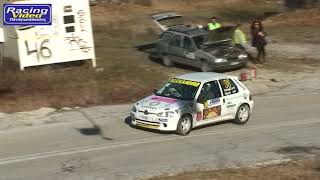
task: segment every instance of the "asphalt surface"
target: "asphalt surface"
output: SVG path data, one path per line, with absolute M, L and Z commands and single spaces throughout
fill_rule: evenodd
M 95 179 L 126 179 L 143 178 L 166 173 L 175 173 L 180 171 L 238 166 L 248 166 L 260 163 L 285 160 L 298 157 L 310 156 L 319 153 L 320 138 L 320 94 L 306 94 L 304 95 L 287 95 L 256 97 L 254 113 L 247 125 L 240 126 L 229 122 L 217 124 L 194 130 L 189 136 L 183 137 L 170 133 L 161 133 L 132 128 L 128 125 L 130 105 L 117 106 L 107 109 L 100 107 L 95 107 L 95 113 L 92 113 L 92 109 L 85 109 L 78 112 L 69 112 L 70 116 L 59 116 L 63 118 L 72 117 L 72 113 L 80 114 L 79 120 L 66 123 L 51 124 L 43 126 L 26 128 L 0 132 L 0 179 L 82 179 L 88 180 Z

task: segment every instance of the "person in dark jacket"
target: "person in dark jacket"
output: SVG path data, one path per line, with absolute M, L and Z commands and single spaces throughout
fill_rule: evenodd
M 258 53 L 257 58 L 258 62 L 263 63 L 266 61 L 266 52 L 265 47 L 267 44 L 266 38 L 266 34 L 264 31 L 264 29 L 261 21 L 256 20 L 255 22 L 254 20 L 251 26 L 251 31 L 252 47 L 254 47 L 256 48 Z

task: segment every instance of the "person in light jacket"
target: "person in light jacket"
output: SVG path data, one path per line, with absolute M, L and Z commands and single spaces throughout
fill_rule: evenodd
M 212 22 L 208 23 L 208 29 L 211 31 L 215 30 L 221 27 L 221 24 L 217 22 L 217 18 L 213 16 L 211 19 L 211 21 Z
M 247 39 L 245 33 L 242 31 L 241 24 L 237 24 L 237 27 L 235 31 L 234 32 L 232 41 L 235 46 L 242 50 L 246 50 L 245 48 L 247 43 Z

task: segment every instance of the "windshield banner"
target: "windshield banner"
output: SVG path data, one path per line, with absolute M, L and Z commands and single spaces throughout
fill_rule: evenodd
M 179 79 L 175 78 L 169 81 L 172 83 L 181 84 L 197 87 L 199 87 L 201 83 L 199 82 L 187 80 Z

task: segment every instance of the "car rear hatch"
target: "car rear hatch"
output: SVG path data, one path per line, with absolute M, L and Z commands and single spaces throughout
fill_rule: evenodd
M 180 15 L 175 13 L 176 12 L 162 12 L 164 13 L 160 13 L 154 14 L 151 16 L 154 22 L 159 26 L 162 31 L 165 31 L 172 27 L 183 25 L 184 25 L 184 20 L 183 16 Z

